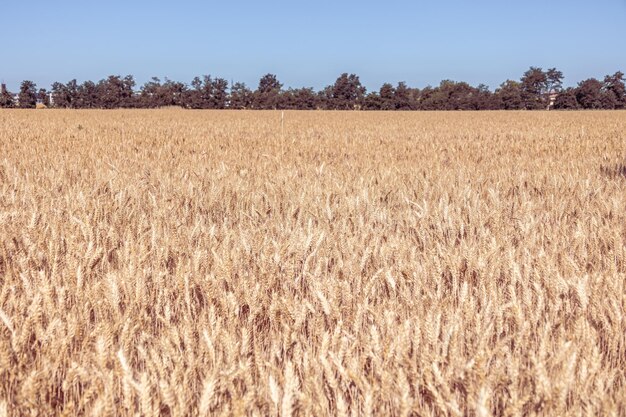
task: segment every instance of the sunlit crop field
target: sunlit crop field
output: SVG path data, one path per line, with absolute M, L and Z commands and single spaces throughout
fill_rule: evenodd
M 451 113 L 286 112 L 282 123 L 280 112 L 199 112 L 170 109 L 149 111 L 0 111 L 0 416 L 194 416 L 198 415 L 417 416 L 625 415 L 626 411 L 626 170 L 626 112 L 509 112 Z

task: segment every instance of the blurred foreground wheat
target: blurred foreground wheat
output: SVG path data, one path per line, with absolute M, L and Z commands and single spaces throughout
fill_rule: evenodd
M 626 414 L 626 176 L 622 170 L 626 148 L 626 112 L 580 113 L 363 113 L 287 112 L 283 134 L 278 112 L 200 112 L 169 110 L 161 111 L 0 111 L 0 416 L 100 416 L 293 415 L 420 416 L 622 415 Z

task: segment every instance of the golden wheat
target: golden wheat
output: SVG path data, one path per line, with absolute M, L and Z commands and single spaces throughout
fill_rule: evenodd
M 195 112 L 169 109 L 157 111 L 0 111 L 0 416 L 10 416 L 365 415 L 423 416 L 626 415 L 626 173 L 626 112 L 363 113 L 359 112 L 286 112 L 283 131 L 279 112 Z

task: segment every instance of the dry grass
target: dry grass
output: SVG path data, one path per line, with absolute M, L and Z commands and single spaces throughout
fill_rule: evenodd
M 278 112 L 202 112 L 163 110 L 159 111 L 0 111 L 0 416 L 364 415 L 425 416 L 622 415 L 626 413 L 626 181 L 621 164 L 626 153 L 626 113 L 287 113 L 283 136 Z

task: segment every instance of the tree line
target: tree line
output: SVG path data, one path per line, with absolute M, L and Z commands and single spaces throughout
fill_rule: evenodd
M 191 109 L 276 109 L 379 110 L 515 110 L 558 109 L 626 109 L 626 90 L 624 73 L 619 71 L 602 79 L 590 78 L 580 82 L 576 87 L 563 88 L 563 73 L 555 68 L 544 70 L 538 67 L 530 67 L 519 80 L 507 80 L 492 92 L 484 83 L 473 87 L 469 83 L 444 80 L 436 87 L 428 86 L 422 89 L 410 87 L 403 81 L 395 85 L 384 83 L 378 91 L 367 92 L 356 74 L 341 74 L 334 83 L 319 91 L 309 88 L 284 88 L 274 74 L 263 75 L 255 91 L 242 82 L 230 83 L 223 78 L 208 76 L 196 77 L 188 84 L 154 77 L 136 90 L 135 77 L 113 75 L 97 82 L 89 81 L 79 84 L 75 79 L 66 83 L 54 82 L 49 91 L 28 80 L 22 82 L 18 95 L 11 94 L 3 84 L 0 94 L 0 107 L 34 108 L 38 104 L 48 107 L 81 109 L 148 108 L 175 106 Z

